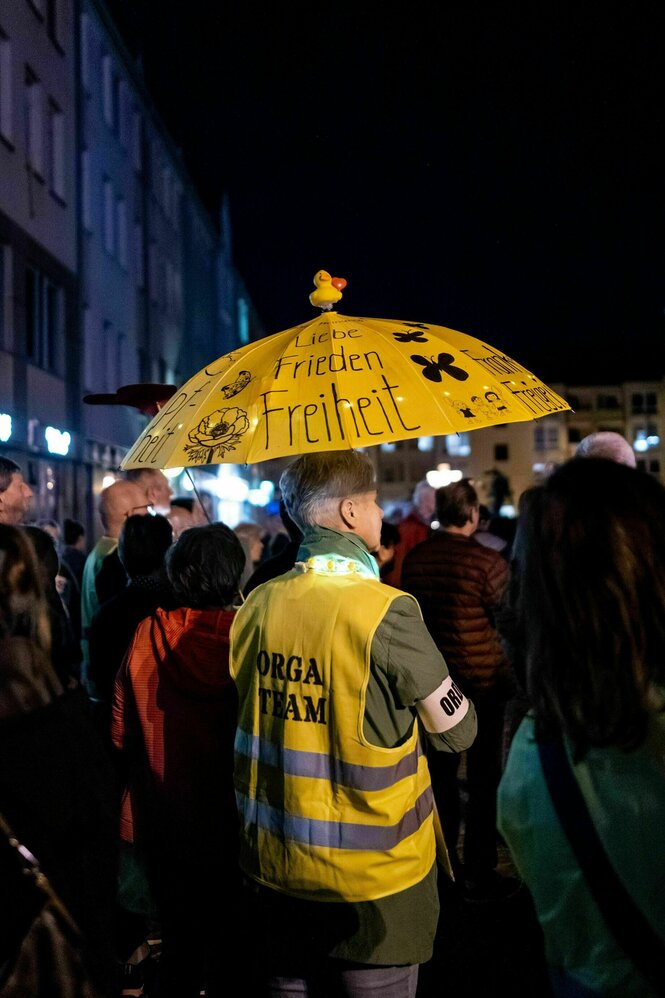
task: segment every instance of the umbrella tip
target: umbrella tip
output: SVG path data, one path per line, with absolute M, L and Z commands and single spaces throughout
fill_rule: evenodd
M 310 303 L 324 311 L 330 310 L 342 297 L 342 291 L 346 286 L 347 282 L 344 278 L 332 277 L 330 273 L 324 270 L 320 270 L 314 276 L 313 281 L 315 289 L 309 296 Z

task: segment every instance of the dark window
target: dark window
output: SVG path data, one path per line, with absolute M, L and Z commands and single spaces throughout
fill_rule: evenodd
M 4 317 L 5 311 L 5 255 L 7 251 L 5 246 L 0 243 L 0 347 L 5 345 Z
M 507 461 L 509 457 L 509 448 L 507 444 L 495 444 L 494 449 L 494 461 Z
M 581 441 L 582 437 L 580 429 L 575 427 L 568 427 L 568 443 L 578 443 Z
M 643 393 L 632 393 L 632 409 L 633 413 L 643 413 L 645 408 L 644 397 Z
M 653 474 L 660 474 L 660 462 L 658 459 L 650 460 L 649 467 L 649 471 Z
M 46 9 L 46 14 L 47 32 L 52 41 L 59 43 L 58 3 L 58 0 L 47 0 Z
M 40 304 L 38 290 L 38 275 L 31 267 L 26 270 L 26 354 L 31 359 L 36 359 L 36 345 L 38 341 L 38 332 L 40 321 Z
M 55 370 L 57 366 L 57 345 L 59 341 L 61 299 L 61 289 L 40 272 L 30 267 L 26 271 L 26 331 L 25 348 L 27 357 L 35 364 L 49 370 Z
M 650 392 L 646 394 L 646 411 L 648 415 L 656 414 L 658 410 L 657 403 L 657 397 L 656 393 Z

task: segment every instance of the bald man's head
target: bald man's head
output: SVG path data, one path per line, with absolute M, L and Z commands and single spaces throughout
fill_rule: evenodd
M 576 452 L 576 457 L 595 457 L 604 458 L 634 468 L 636 467 L 636 459 L 634 451 L 626 439 L 618 433 L 611 431 L 598 431 L 587 436 L 579 443 Z
M 134 469 L 127 472 L 127 481 L 137 484 L 144 490 L 148 503 L 154 507 L 155 511 L 165 515 L 170 514 L 170 504 L 173 491 L 167 478 L 160 469 Z
M 99 504 L 99 512 L 106 536 L 117 538 L 128 515 L 146 513 L 149 503 L 144 489 L 134 482 L 121 480 L 115 482 L 101 492 Z

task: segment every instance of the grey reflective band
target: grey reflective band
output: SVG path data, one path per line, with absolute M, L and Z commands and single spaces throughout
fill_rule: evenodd
M 393 849 L 402 841 L 418 831 L 433 810 L 433 796 L 431 787 L 427 787 L 416 801 L 414 807 L 407 811 L 396 825 L 380 826 L 367 824 L 326 821 L 291 815 L 242 794 L 236 793 L 237 806 L 245 827 L 260 827 L 281 840 L 301 843 L 306 846 L 339 849 L 371 851 L 385 851 Z
M 418 742 L 413 751 L 393 765 L 376 767 L 349 763 L 328 755 L 290 749 L 249 734 L 238 727 L 235 742 L 236 755 L 257 761 L 261 765 L 277 769 L 291 776 L 321 779 L 336 785 L 362 791 L 375 791 L 387 788 L 406 778 L 416 774 L 422 750 Z

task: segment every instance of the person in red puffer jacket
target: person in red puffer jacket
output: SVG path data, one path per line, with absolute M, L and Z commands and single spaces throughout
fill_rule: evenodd
M 233 909 L 240 879 L 237 857 L 237 816 L 233 785 L 233 746 L 237 717 L 237 695 L 228 671 L 229 633 L 245 557 L 237 536 L 222 523 L 187 529 L 167 554 L 167 572 L 179 609 L 159 610 L 140 624 L 115 681 L 111 737 L 123 756 L 129 776 L 122 803 L 120 830 L 122 840 L 133 843 L 147 870 L 149 887 L 158 908 L 162 932 L 162 950 L 158 973 L 158 996 L 197 997 L 204 986 L 210 998 L 220 995 L 228 984 L 224 969 L 239 944 L 220 922 Z

